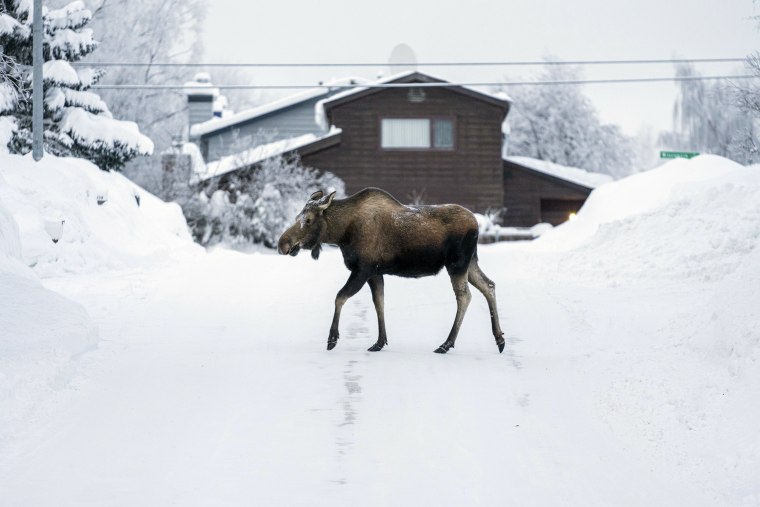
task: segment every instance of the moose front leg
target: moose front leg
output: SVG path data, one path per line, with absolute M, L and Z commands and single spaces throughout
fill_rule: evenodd
M 453 348 L 464 316 L 470 302 L 471 296 L 468 285 L 467 272 L 454 275 L 450 273 L 453 288 L 455 293 L 457 304 L 457 309 L 454 323 L 447 339 L 442 345 L 437 348 L 434 352 L 444 354 L 451 348 Z
M 335 300 L 335 308 L 333 320 L 330 329 L 327 345 L 327 350 L 332 350 L 335 346 L 339 337 L 339 323 L 341 310 L 346 301 L 358 292 L 366 282 L 368 278 L 365 274 L 359 271 L 353 271 L 348 280 L 338 293 Z
M 377 275 L 377 276 L 370 278 L 368 282 L 372 293 L 373 302 L 376 310 L 378 321 L 378 332 L 379 334 L 377 342 L 367 350 L 375 352 L 381 350 L 388 343 L 386 333 L 384 318 L 384 280 L 382 275 Z

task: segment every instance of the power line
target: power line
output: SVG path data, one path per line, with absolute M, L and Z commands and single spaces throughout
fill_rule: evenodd
M 724 58 L 667 59 L 592 60 L 550 61 L 539 60 L 513 61 L 437 62 L 427 62 L 407 64 L 416 67 L 466 67 L 503 66 L 586 65 L 670 64 L 681 63 L 737 63 L 746 61 L 745 57 L 737 58 Z M 220 63 L 216 62 L 198 63 L 158 62 L 71 62 L 76 66 L 127 67 L 205 67 L 209 68 L 220 67 L 301 68 L 328 67 L 387 67 L 392 64 L 386 62 L 381 63 L 339 62 L 303 62 L 281 63 L 254 62 L 246 63 Z
M 522 86 L 532 86 L 599 84 L 639 83 L 711 80 L 751 79 L 760 77 L 753 75 L 725 75 L 721 76 L 683 76 L 644 78 L 607 79 L 567 80 L 557 81 L 521 81 L 454 83 L 447 82 L 423 83 L 387 83 L 344 85 L 332 85 L 326 84 L 304 85 L 212 85 L 208 88 L 239 90 L 244 89 L 269 89 L 346 88 L 438 88 L 473 87 Z M 193 89 L 195 87 L 177 84 L 161 85 L 144 85 L 104 84 L 91 86 L 95 89 L 158 90 L 178 90 Z M 195 89 L 203 90 L 203 87 Z

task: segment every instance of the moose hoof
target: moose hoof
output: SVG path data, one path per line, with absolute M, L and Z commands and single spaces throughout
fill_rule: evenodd
M 450 348 L 444 345 L 442 345 L 438 347 L 434 352 L 440 354 L 444 354 L 448 352 L 449 349 Z
M 501 336 L 497 341 L 496 343 L 500 353 L 502 353 L 505 347 L 505 341 Z
M 337 343 L 337 340 L 329 340 L 327 344 L 327 349 L 328 351 L 334 349 Z
M 384 344 L 380 344 L 376 343 L 369 348 L 368 347 L 368 351 L 373 352 L 377 352 L 382 350 L 384 346 Z

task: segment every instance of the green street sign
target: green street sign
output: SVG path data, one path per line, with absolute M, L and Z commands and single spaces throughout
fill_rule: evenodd
M 683 158 L 690 159 L 700 154 L 697 152 L 686 152 L 664 151 L 660 151 L 660 159 L 668 159 Z

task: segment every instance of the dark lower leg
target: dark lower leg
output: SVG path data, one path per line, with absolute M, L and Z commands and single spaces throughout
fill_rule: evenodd
M 370 278 L 368 282 L 372 293 L 373 302 L 376 310 L 378 322 L 378 337 L 377 342 L 368 349 L 370 351 L 380 351 L 388 343 L 386 333 L 384 318 L 384 280 L 381 274 L 380 275 Z
M 348 280 L 342 289 L 338 293 L 336 297 L 334 314 L 328 338 L 327 349 L 332 350 L 335 346 L 339 337 L 339 328 L 340 314 L 343 306 L 347 300 L 358 292 L 367 280 L 367 277 L 358 272 L 352 272 Z

